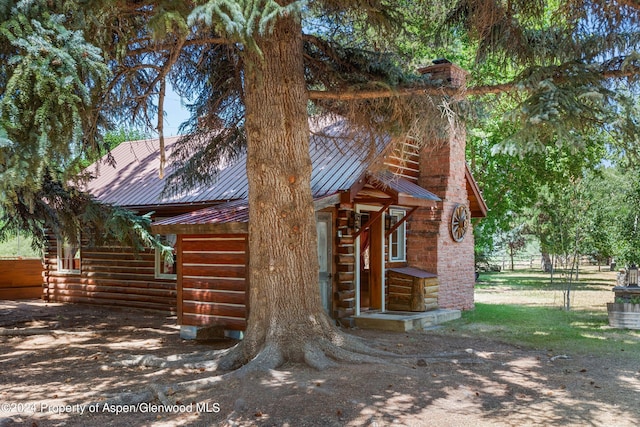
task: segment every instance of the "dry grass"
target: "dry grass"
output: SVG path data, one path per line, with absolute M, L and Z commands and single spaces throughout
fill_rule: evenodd
M 567 286 L 566 278 L 561 274 L 557 274 L 552 285 L 550 281 L 550 276 L 537 270 L 518 270 L 495 273 L 482 273 L 476 287 L 475 299 L 477 303 L 492 304 L 510 304 L 530 306 L 556 307 L 561 308 L 564 304 L 564 296 Z M 602 271 L 598 271 L 598 267 L 588 266 L 581 269 L 578 281 L 573 283 L 571 289 L 571 306 L 573 310 L 582 310 L 606 313 L 606 302 L 613 302 L 614 297 L 612 289 L 616 282 L 616 272 L 605 271 L 606 267 L 602 267 Z

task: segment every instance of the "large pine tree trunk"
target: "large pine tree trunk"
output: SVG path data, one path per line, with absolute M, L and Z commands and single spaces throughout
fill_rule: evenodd
M 243 348 L 245 362 L 253 358 L 266 348 L 283 360 L 304 360 L 305 345 L 322 337 L 328 338 L 335 328 L 322 309 L 319 291 L 315 216 L 310 186 L 311 164 L 309 153 L 309 131 L 307 115 L 307 93 L 304 79 L 301 28 L 300 19 L 290 16 L 278 20 L 273 34 L 257 39 L 260 52 L 247 51 L 245 57 L 245 73 L 244 77 L 248 152 L 247 170 L 249 186 L 249 263 L 250 313 Z

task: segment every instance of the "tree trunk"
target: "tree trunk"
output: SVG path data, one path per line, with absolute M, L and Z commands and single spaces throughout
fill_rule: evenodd
M 544 272 L 547 273 L 551 273 L 553 266 L 551 259 L 548 253 L 544 252 L 542 252 L 542 267 Z
M 514 265 L 514 251 L 512 247 L 510 246 L 509 245 L 509 249 L 510 261 L 511 271 L 513 271 L 515 270 Z
M 281 362 L 286 360 L 299 361 L 304 359 L 306 345 L 323 337 L 328 338 L 336 329 L 322 308 L 319 291 L 315 216 L 310 183 L 312 169 L 309 153 L 309 131 L 307 111 L 307 94 L 303 71 L 303 55 L 300 19 L 294 16 L 279 18 L 272 34 L 255 39 L 261 52 L 248 49 L 244 55 L 245 67 L 244 81 L 248 146 L 247 172 L 249 185 L 249 275 L 250 299 L 248 325 L 242 348 L 245 363 L 267 348 Z

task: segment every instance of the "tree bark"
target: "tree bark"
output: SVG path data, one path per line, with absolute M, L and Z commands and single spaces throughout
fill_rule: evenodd
M 551 272 L 553 267 L 550 255 L 546 252 L 542 252 L 542 266 L 543 272 L 547 273 Z
M 509 250 L 510 262 L 511 271 L 514 271 L 514 250 L 512 246 L 510 245 L 508 246 Z
M 244 57 L 245 65 L 244 83 L 245 87 L 246 127 L 248 142 L 247 172 L 249 185 L 249 277 L 250 299 L 248 325 L 242 348 L 242 364 L 247 362 L 263 352 L 274 361 L 302 361 L 305 357 L 305 345 L 322 337 L 327 338 L 337 330 L 322 309 L 319 291 L 315 216 L 310 183 L 312 168 L 309 153 L 309 135 L 306 86 L 304 78 L 301 20 L 293 15 L 279 18 L 272 33 L 256 39 L 260 51 L 247 50 Z

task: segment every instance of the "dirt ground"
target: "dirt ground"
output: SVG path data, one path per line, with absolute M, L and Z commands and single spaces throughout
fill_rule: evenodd
M 611 357 L 560 354 L 551 349 L 534 350 L 501 343 L 481 334 L 465 335 L 448 326 L 427 331 L 406 333 L 354 330 L 349 332 L 366 339 L 375 347 L 399 354 L 383 364 L 343 365 L 320 372 L 300 365 L 286 365 L 274 371 L 225 382 L 206 392 L 172 395 L 175 407 L 162 407 L 158 401 L 132 407 L 104 406 L 105 399 L 117 393 L 139 390 L 152 384 L 164 384 L 213 375 L 205 370 L 132 367 L 122 366 L 116 362 L 144 354 L 167 356 L 229 346 L 230 342 L 204 344 L 180 339 L 174 318 L 142 311 L 67 304 L 48 304 L 32 301 L 0 301 L 0 426 L 143 426 L 246 426 L 510 426 L 541 425 L 640 426 L 640 361 L 625 356 L 625 344 L 616 344 Z

